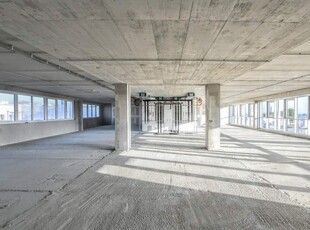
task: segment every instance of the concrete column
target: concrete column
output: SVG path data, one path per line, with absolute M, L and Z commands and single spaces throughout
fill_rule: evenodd
M 83 131 L 83 101 L 79 100 L 80 101 L 75 101 L 74 104 L 74 110 L 75 122 L 76 130 L 79 131 Z
M 127 151 L 130 149 L 131 145 L 131 96 L 130 89 L 129 85 L 125 84 L 115 84 L 115 149 L 118 151 Z
M 206 148 L 209 150 L 215 150 L 220 148 L 220 84 L 210 84 L 205 86 L 205 116 L 206 122 L 205 120 L 206 130 Z

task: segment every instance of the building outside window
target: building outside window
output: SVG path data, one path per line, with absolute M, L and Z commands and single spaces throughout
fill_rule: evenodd
M 14 121 L 14 116 L 15 118 L 14 111 L 14 94 L 2 93 L 0 93 L 0 122 L 7 121 Z

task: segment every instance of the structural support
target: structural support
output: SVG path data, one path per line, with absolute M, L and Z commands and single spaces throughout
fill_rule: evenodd
M 75 101 L 74 106 L 75 122 L 77 132 L 78 131 L 83 131 L 83 103 L 80 99 L 79 101 Z
M 209 150 L 216 150 L 220 148 L 220 85 L 218 84 L 210 84 L 205 86 L 205 107 L 206 105 L 205 113 L 206 137 L 206 148 Z
M 115 84 L 115 149 L 118 151 L 127 151 L 130 149 L 131 145 L 131 110 L 130 112 L 131 106 L 131 96 L 130 89 L 129 85 L 125 84 Z

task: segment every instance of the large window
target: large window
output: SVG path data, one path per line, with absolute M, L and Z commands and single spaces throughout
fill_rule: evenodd
M 13 93 L 0 92 L 0 122 L 17 121 L 35 121 L 54 120 L 73 119 L 74 115 L 73 101 L 69 100 L 36 96 Z
M 45 107 L 44 102 L 44 98 L 40 97 L 33 97 L 33 120 L 44 120 L 45 109 L 44 109 Z
M 63 100 L 57 100 L 57 119 L 65 119 L 65 101 Z
M 260 101 L 254 104 L 242 104 L 234 105 L 230 106 L 230 124 L 236 124 L 241 125 L 250 126 L 254 125 L 260 128 L 272 130 L 276 130 L 284 132 L 290 132 L 299 134 L 310 135 L 310 96 L 308 95 L 299 97 L 265 101 Z M 258 113 L 255 112 L 257 119 L 254 120 L 254 111 L 253 113 L 254 105 L 257 110 L 258 108 Z
M 0 93 L 0 122 L 3 121 L 14 121 L 14 94 Z
M 18 95 L 18 120 L 21 121 L 31 121 L 32 119 L 32 107 L 31 96 L 23 95 Z
M 83 104 L 83 118 L 95 118 L 100 117 L 100 113 L 99 111 L 100 107 L 98 105 L 90 104 Z

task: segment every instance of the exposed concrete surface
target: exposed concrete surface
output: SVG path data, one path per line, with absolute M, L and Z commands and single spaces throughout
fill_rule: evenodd
M 78 178 L 64 188 L 49 196 L 33 208 L 18 217 L 6 227 L 14 229 L 310 229 L 309 170 L 309 141 L 305 140 L 234 127 L 225 127 L 222 131 L 222 149 L 218 151 L 205 151 L 204 146 L 204 134 L 188 135 L 144 135 L 136 137 L 133 149 L 128 152 L 115 153 L 100 161 Z
M 220 108 L 221 103 L 220 100 L 221 96 L 220 89 L 220 85 L 218 84 L 210 84 L 205 86 L 205 120 L 206 127 L 205 128 L 205 136 L 206 148 L 209 150 L 217 150 L 220 148 L 221 136 L 220 125 L 221 127 L 221 106 Z
M 1 124 L 0 129 L 0 146 L 23 142 L 43 138 L 64 134 L 70 133 L 78 131 L 78 127 L 75 120 L 60 120 L 58 121 L 51 121 L 45 122 L 47 121 L 31 122 L 23 122 L 13 123 Z
M 115 149 L 119 151 L 126 151 L 130 149 L 131 147 L 131 99 L 130 86 L 126 84 L 115 84 Z
M 110 153 L 114 148 L 114 130 L 109 126 L 105 126 L 85 131 L 81 133 L 77 133 L 65 135 L 7 146 L 0 147 L 0 227 L 6 224 L 7 222 L 23 212 L 34 206 L 45 197 L 56 191 L 63 188 L 71 181 L 97 162 Z

